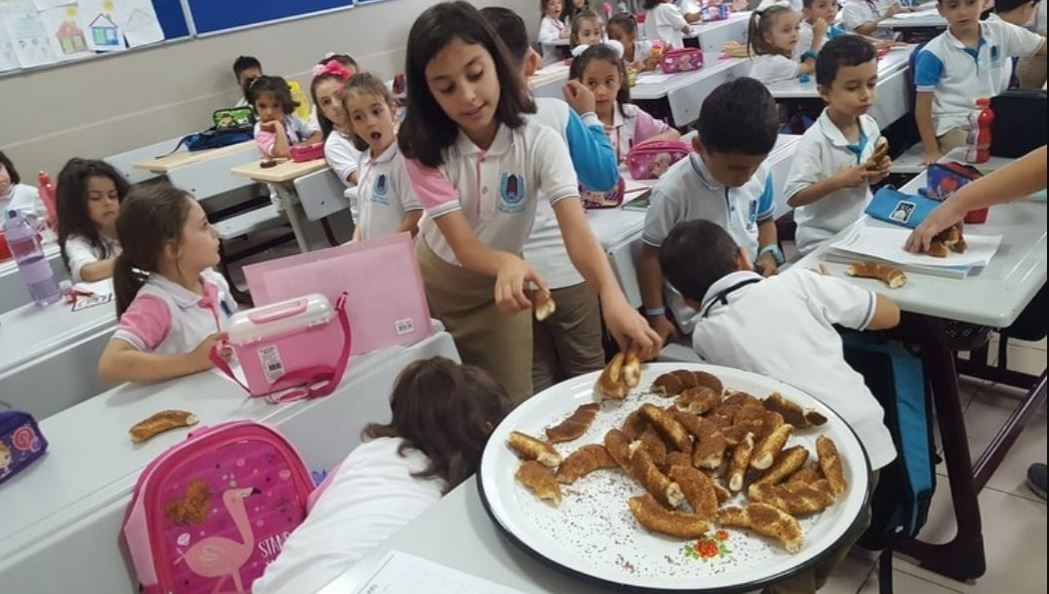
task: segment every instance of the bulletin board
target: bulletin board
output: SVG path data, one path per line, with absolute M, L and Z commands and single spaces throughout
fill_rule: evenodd
M 202 36 L 329 12 L 348 9 L 354 6 L 354 0 L 186 0 L 197 35 Z

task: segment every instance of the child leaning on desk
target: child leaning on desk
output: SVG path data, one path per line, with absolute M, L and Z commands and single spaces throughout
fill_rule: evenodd
M 56 195 L 56 209 L 58 217 L 58 229 L 57 236 L 63 261 L 74 282 L 94 282 L 112 277 L 116 257 L 121 253 L 121 246 L 116 233 L 116 222 L 120 207 L 130 190 L 130 184 L 114 167 L 102 161 L 73 158 L 64 165 L 57 178 Z
M 224 339 L 230 318 L 237 308 L 225 280 L 211 268 L 219 263 L 219 239 L 198 201 L 186 191 L 165 184 L 134 188 L 123 205 L 115 227 L 124 250 L 115 262 L 113 281 L 119 323 L 115 333 L 102 354 L 98 369 L 99 377 L 108 382 L 154 382 L 183 376 L 212 368 L 209 350 Z
M 812 73 L 814 69 L 816 55 L 826 30 L 826 23 L 819 21 L 814 27 L 814 33 L 810 42 L 810 47 L 805 48 L 797 60 L 794 56 L 799 38 L 799 26 L 801 15 L 788 6 L 774 5 L 763 10 L 755 11 L 751 16 L 748 26 L 748 42 L 752 66 L 749 76 L 765 84 L 791 79 Z
M 700 315 L 692 336 L 693 349 L 706 362 L 750 371 L 778 379 L 816 397 L 836 411 L 854 431 L 867 452 L 874 475 L 870 481 L 872 493 L 877 481 L 877 471 L 897 457 L 892 438 L 883 421 L 884 411 L 860 375 L 845 362 L 843 342 L 834 325 L 862 331 L 888 329 L 899 324 L 900 309 L 888 298 L 843 281 L 808 270 L 792 270 L 766 279 L 755 273 L 747 250 L 737 245 L 722 227 L 705 219 L 680 223 L 670 233 L 659 250 L 659 261 L 669 282 Z M 763 590 L 769 594 L 812 594 L 822 587 L 870 522 L 870 505 L 863 507 L 852 535 L 812 568 Z
M 253 107 L 259 118 L 254 130 L 255 140 L 261 152 L 266 156 L 272 158 L 286 158 L 290 156 L 290 149 L 293 145 L 318 143 L 322 141 L 322 133 L 305 122 L 293 113 L 298 104 L 292 99 L 290 88 L 284 78 L 275 76 L 262 76 L 250 83 L 249 94 Z

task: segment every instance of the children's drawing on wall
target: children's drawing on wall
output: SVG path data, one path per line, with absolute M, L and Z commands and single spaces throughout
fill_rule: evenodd
M 118 13 L 121 17 L 120 21 L 126 41 L 129 47 L 135 47 L 158 42 L 164 40 L 164 35 L 151 1 L 147 0 L 123 0 L 118 8 Z
M 81 0 L 78 5 L 80 14 L 86 23 L 85 31 L 89 49 L 101 52 L 121 51 L 125 49 L 124 34 L 118 22 L 116 4 L 110 0 Z
M 12 51 L 19 65 L 24 68 L 49 64 L 58 61 L 60 58 L 51 45 L 44 25 L 34 5 L 29 2 L 20 0 L 0 2 L 0 25 L 4 29 Z
M 81 21 L 78 9 L 74 3 L 70 5 L 49 9 L 39 13 L 42 19 L 53 49 L 61 60 L 92 55 L 92 52 L 88 49 L 87 36 L 84 25 Z

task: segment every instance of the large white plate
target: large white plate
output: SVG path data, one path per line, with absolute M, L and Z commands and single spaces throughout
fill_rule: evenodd
M 559 422 L 581 404 L 593 401 L 592 388 L 598 373 L 581 376 L 543 391 L 516 408 L 494 431 L 483 454 L 478 483 L 482 501 L 493 520 L 517 544 L 543 560 L 580 577 L 623 588 L 662 591 L 713 591 L 726 592 L 754 589 L 782 579 L 814 564 L 853 530 L 858 514 L 867 501 L 869 466 L 866 453 L 848 425 L 825 404 L 779 381 L 733 369 L 708 365 L 663 363 L 645 365 L 640 387 L 623 402 L 605 402 L 595 422 L 580 439 L 555 446 L 563 456 L 588 443 L 601 443 L 607 430 L 620 425 L 627 414 L 646 401 L 666 405 L 669 400 L 648 393 L 648 388 L 658 375 L 676 369 L 704 370 L 717 375 L 727 386 L 762 398 L 776 391 L 804 406 L 821 411 L 829 420 L 823 427 L 795 431 L 789 443 L 806 445 L 815 460 L 815 438 L 822 433 L 832 438 L 838 447 L 849 487 L 845 495 L 824 513 L 800 520 L 805 539 L 801 552 L 789 554 L 773 541 L 731 528 L 724 544 L 729 554 L 704 561 L 684 553 L 685 546 L 695 543 L 649 533 L 636 522 L 627 506 L 627 498 L 644 493 L 641 487 L 617 470 L 600 470 L 562 488 L 564 497 L 559 507 L 540 500 L 513 479 L 519 460 L 505 444 L 510 431 L 516 430 L 544 438 L 543 429 Z

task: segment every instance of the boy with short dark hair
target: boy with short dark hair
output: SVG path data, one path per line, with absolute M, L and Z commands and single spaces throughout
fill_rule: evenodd
M 891 161 L 887 156 L 874 163 L 872 159 L 881 138 L 880 128 L 876 120 L 868 114 L 876 99 L 878 72 L 876 52 L 871 43 L 857 35 L 846 35 L 830 40 L 819 53 L 816 66 L 817 89 L 827 106 L 816 121 L 804 134 L 799 142 L 784 189 L 788 205 L 794 208 L 797 226 L 796 241 L 800 253 L 806 254 L 860 218 L 871 198 L 870 186 L 888 175 Z
M 948 29 L 925 45 L 915 60 L 914 79 L 916 88 L 915 115 L 923 147 L 923 160 L 927 163 L 934 163 L 950 150 L 966 144 L 970 126 L 968 121 L 977 99 L 994 97 L 1007 89 L 1012 66 L 1011 57 L 1045 56 L 1046 52 L 1045 38 L 1004 21 L 979 21 L 984 0 L 937 0 L 937 10 L 948 21 Z
M 891 300 L 842 280 L 795 268 L 767 279 L 754 272 L 746 250 L 738 246 L 723 228 L 707 220 L 692 220 L 677 225 L 660 247 L 659 260 L 670 284 L 701 314 L 692 336 L 693 349 L 707 362 L 750 371 L 781 380 L 826 403 L 850 425 L 867 452 L 872 470 L 876 472 L 897 457 L 891 436 L 883 421 L 884 411 L 864 382 L 864 378 L 845 362 L 843 342 L 834 325 L 860 330 L 888 329 L 899 323 L 899 309 Z M 847 541 L 810 569 L 762 591 L 773 594 L 812 594 L 822 587 L 870 521 L 870 508 L 865 507 L 852 541 Z
M 248 86 L 255 80 L 263 76 L 263 72 L 261 64 L 259 60 L 252 56 L 240 56 L 233 62 L 233 71 L 238 88 L 241 89 L 241 98 L 236 102 L 235 107 L 241 107 L 250 105 L 248 98 Z
M 777 141 L 778 113 L 775 102 L 766 86 L 754 79 L 743 77 L 720 85 L 704 101 L 697 125 L 698 134 L 692 141 L 694 152 L 671 167 L 651 190 L 651 203 L 645 219 L 642 254 L 638 275 L 646 317 L 650 325 L 665 340 L 677 332 L 664 307 L 664 279 L 659 263 L 659 249 L 675 224 L 694 219 L 706 219 L 722 225 L 739 244 L 745 247 L 748 256 L 764 275 L 773 275 L 784 261 L 778 242 L 773 212 L 775 206 L 771 172 L 764 162 Z M 678 328 L 685 334 L 691 333 L 695 312 L 686 307 L 677 294 L 668 291 L 667 298 Z

